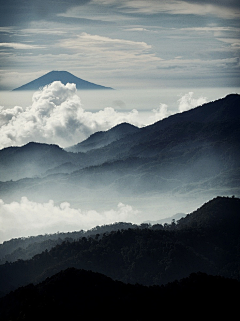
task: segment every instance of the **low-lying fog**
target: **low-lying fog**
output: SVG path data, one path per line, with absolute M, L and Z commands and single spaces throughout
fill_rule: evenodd
M 70 146 L 83 140 L 96 131 L 109 129 L 119 123 L 128 122 L 140 127 L 153 123 L 175 113 L 190 109 L 209 101 L 215 100 L 233 92 L 240 92 L 238 88 L 211 88 L 191 89 L 187 90 L 183 88 L 131 91 L 77 91 L 72 87 L 57 84 L 38 93 L 26 92 L 0 92 L 0 140 L 0 149 L 16 145 L 20 146 L 28 142 L 33 141 L 58 144 L 62 147 Z M 141 196 L 116 196 L 106 195 L 102 196 L 90 194 L 87 198 L 79 193 L 79 198 L 71 198 L 52 201 L 51 199 L 44 200 L 27 198 L 23 193 L 20 198 L 8 201 L 0 198 L 0 242 L 13 238 L 40 234 L 62 232 L 85 229 L 89 229 L 97 225 L 107 224 L 121 221 L 137 223 L 160 220 L 178 213 L 190 213 L 216 195 L 201 195 L 194 194 L 188 197 L 184 195 L 166 195 L 160 193 Z

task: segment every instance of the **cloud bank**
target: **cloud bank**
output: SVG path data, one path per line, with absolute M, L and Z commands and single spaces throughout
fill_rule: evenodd
M 24 109 L 18 105 L 13 108 L 7 109 L 0 107 L 0 148 L 11 146 L 17 146 L 25 144 L 31 141 L 35 141 L 45 143 L 54 143 L 63 147 L 80 142 L 96 131 L 106 130 L 122 122 L 127 122 L 138 125 L 138 110 L 133 110 L 130 112 L 117 112 L 111 106 L 94 113 L 83 110 L 79 96 L 75 93 L 77 92 L 75 84 L 69 84 L 64 85 L 60 82 L 56 81 L 34 94 L 32 100 L 32 105 Z
M 26 197 L 22 197 L 20 202 L 4 203 L 4 201 L 0 199 L 0 242 L 17 237 L 26 237 L 32 235 L 36 235 L 48 233 L 55 233 L 58 231 L 65 232 L 81 230 L 81 229 L 86 230 L 98 225 L 108 224 L 123 221 L 136 221 L 136 216 L 140 212 L 129 205 L 119 203 L 115 209 L 112 209 L 101 212 L 94 210 L 83 211 L 80 209 L 75 209 L 71 207 L 69 203 L 65 202 L 61 203 L 58 207 L 52 200 L 46 203 L 38 203 L 30 201 Z
M 4 109 L 4 107 L 0 107 L 0 149 L 5 147 L 14 146 L 20 146 L 32 141 L 51 144 L 57 144 L 62 147 L 66 147 L 80 142 L 84 140 L 92 134 L 98 131 L 105 131 L 121 123 L 126 122 L 134 125 L 140 127 L 148 125 L 167 117 L 172 114 L 167 105 L 161 103 L 158 108 L 152 109 L 147 116 L 143 115 L 135 109 L 128 111 L 123 110 L 117 111 L 112 107 L 107 107 L 96 112 L 87 111 L 82 107 L 80 98 L 77 94 L 76 85 L 69 83 L 65 85 L 58 81 L 56 81 L 33 94 L 32 101 L 32 105 L 25 109 L 19 105 L 12 108 Z M 189 92 L 178 100 L 180 112 L 193 108 L 206 102 L 206 97 L 193 98 L 193 92 Z

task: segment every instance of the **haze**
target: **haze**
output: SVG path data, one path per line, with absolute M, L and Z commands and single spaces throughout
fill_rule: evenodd
M 63 148 L 79 143 L 97 131 L 106 131 L 120 123 L 127 122 L 140 128 L 156 122 L 169 116 L 226 96 L 227 94 L 240 92 L 240 67 L 239 63 L 240 49 L 240 6 L 237 0 L 206 1 L 200 0 L 139 1 L 127 0 L 120 1 L 112 0 L 31 1 L 31 5 L 25 1 L 1 1 L 0 26 L 0 150 L 12 146 L 22 146 L 32 141 L 49 144 L 56 144 Z M 194 194 L 183 194 L 167 195 L 161 192 L 138 197 L 134 194 L 122 195 L 96 187 L 94 192 L 84 188 L 78 191 L 74 189 L 51 196 L 38 194 L 37 186 L 30 197 L 20 191 L 6 198 L 0 197 L 0 241 L 15 237 L 62 231 L 91 228 L 96 225 L 122 221 L 140 222 L 148 220 L 157 220 L 180 212 L 187 213 L 192 211 L 212 197 L 232 191 L 220 190 L 199 195 L 197 187 Z M 100 85 L 115 88 L 113 92 L 77 91 L 73 84 L 54 83 L 38 92 L 11 92 L 11 90 L 35 79 L 52 70 L 65 70 L 81 78 Z M 34 172 L 39 175 L 35 162 L 22 172 L 12 173 L 16 178 L 9 178 L 9 185 L 20 175 L 30 176 Z M 215 157 L 207 161 L 218 168 Z M 55 194 L 49 182 L 45 190 Z

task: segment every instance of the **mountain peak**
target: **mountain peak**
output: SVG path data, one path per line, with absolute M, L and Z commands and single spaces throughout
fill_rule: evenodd
M 88 138 L 84 141 L 76 145 L 69 147 L 65 150 L 75 152 L 86 152 L 91 150 L 100 148 L 108 145 L 115 141 L 116 141 L 122 138 L 127 135 L 133 134 L 141 130 L 137 127 L 128 123 L 124 122 L 124 123 L 119 124 L 112 128 L 106 131 L 100 131 L 93 134 Z
M 55 81 L 60 81 L 65 85 L 68 83 L 75 83 L 78 90 L 91 90 L 112 89 L 112 88 L 99 85 L 90 82 L 82 79 L 75 76 L 69 72 L 65 71 L 57 71 L 53 70 L 55 71 L 51 71 L 44 75 L 28 83 L 17 88 L 13 89 L 13 91 L 38 90 L 38 89 L 47 85 Z

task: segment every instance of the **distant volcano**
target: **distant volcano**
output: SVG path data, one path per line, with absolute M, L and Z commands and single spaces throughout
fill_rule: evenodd
M 38 89 L 47 85 L 55 81 L 60 81 L 65 85 L 68 83 L 75 83 L 78 90 L 101 90 L 106 89 L 110 90 L 114 88 L 112 88 L 99 85 L 89 82 L 77 77 L 70 73 L 66 71 L 52 71 L 28 83 L 17 88 L 13 89 L 13 91 L 25 91 L 38 90 Z

